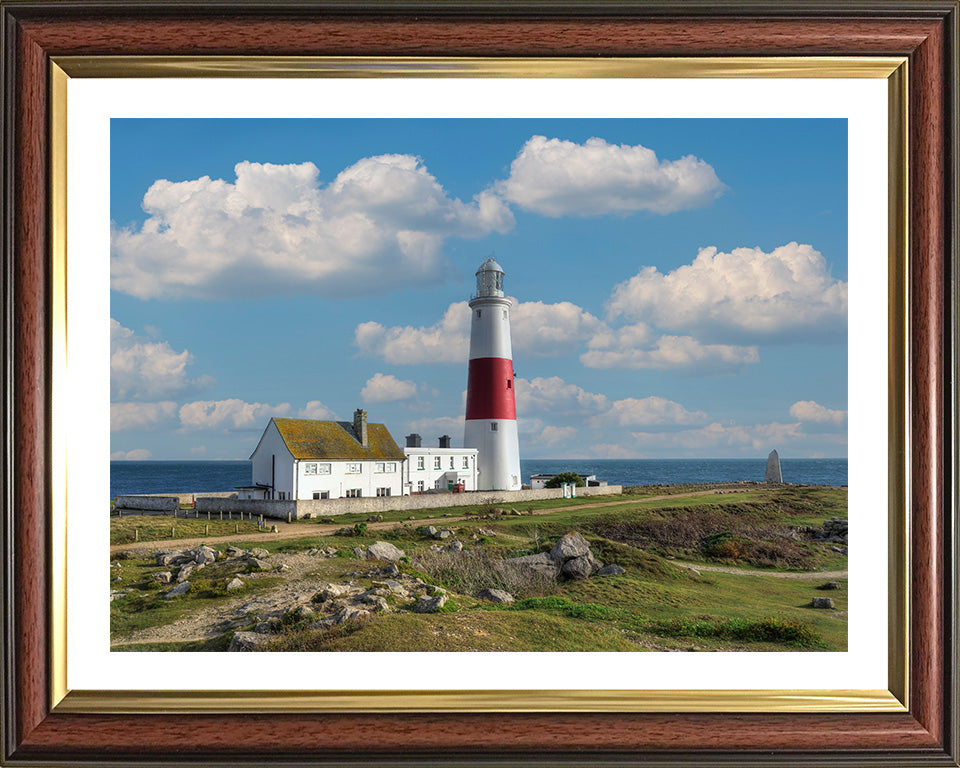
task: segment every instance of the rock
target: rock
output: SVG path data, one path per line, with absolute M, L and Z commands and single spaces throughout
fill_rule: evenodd
M 226 587 L 227 591 L 232 591 L 244 588 L 246 584 L 240 579 L 235 576 L 232 580 L 227 583 Z
M 245 550 L 234 546 L 230 546 L 226 548 L 226 552 L 227 556 L 233 558 L 245 556 L 248 552 Z
M 832 546 L 828 549 L 844 556 L 848 556 L 848 547 L 842 547 Z
M 334 599 L 343 595 L 353 590 L 351 586 L 340 584 L 326 584 L 313 596 L 312 601 L 318 603 Z
M 480 591 L 476 596 L 479 599 L 485 600 L 496 603 L 507 604 L 514 602 L 514 597 L 507 592 L 499 589 L 486 588 Z
M 339 550 L 335 547 L 329 547 L 324 550 L 327 555 L 330 556 L 336 556 Z
M 589 545 L 580 533 L 568 533 L 561 537 L 550 553 L 550 557 L 555 561 L 562 562 L 572 558 L 580 557 L 586 555 L 589 551 Z
M 497 536 L 496 532 L 484 529 L 478 529 L 478 534 L 482 536 L 493 537 Z
M 187 563 L 180 567 L 176 578 L 177 582 L 184 582 L 190 575 L 193 572 L 200 567 L 192 563 Z
M 439 611 L 445 604 L 447 600 L 446 595 L 440 595 L 433 597 L 421 597 L 417 603 L 411 609 L 417 613 L 429 613 Z
M 842 587 L 841 583 L 836 581 L 831 581 L 823 584 L 818 587 L 818 589 L 823 590 L 840 590 Z
M 265 559 L 270 557 L 270 553 L 266 550 L 262 548 L 253 548 L 249 551 L 249 555 L 255 558 L 260 559 Z
M 268 570 L 271 565 L 256 557 L 248 556 L 246 560 L 247 565 L 253 570 L 258 571 Z
M 597 571 L 596 575 L 600 576 L 619 575 L 625 573 L 625 569 L 615 564 L 610 564 Z
M 381 584 L 388 589 L 390 593 L 403 597 L 407 597 L 408 592 L 404 585 L 397 581 L 391 579 L 383 582 L 373 582 L 376 584 Z
M 191 583 L 188 581 L 184 581 L 170 590 L 164 595 L 164 599 L 170 599 L 185 594 L 190 591 Z
M 346 606 L 338 611 L 333 617 L 334 623 L 339 625 L 349 621 L 364 619 L 368 617 L 370 613 L 368 610 L 360 609 L 354 607 Z
M 559 568 L 556 562 L 547 553 L 537 553 L 539 554 L 528 555 L 520 557 L 507 559 L 506 562 L 517 566 L 531 569 L 547 576 L 552 579 L 556 579 L 559 573 Z
M 448 529 L 444 529 L 442 530 L 438 530 L 433 534 L 433 538 L 440 540 L 448 538 L 454 535 L 453 531 Z
M 388 542 L 378 541 L 369 546 L 365 554 L 365 559 L 376 559 L 394 563 L 400 560 L 400 558 L 405 556 L 404 552 Z
M 586 554 L 581 556 L 572 558 L 565 561 L 561 569 L 561 573 L 571 579 L 575 580 L 586 579 L 590 577 L 595 571 L 599 570 L 599 564 L 588 549 Z
M 383 516 L 379 514 L 374 514 L 376 515 L 371 515 L 367 517 L 367 522 L 383 522 Z
M 276 571 L 279 572 L 286 572 L 290 570 L 290 566 L 286 563 L 281 563 L 281 564 L 277 566 Z
M 124 551 L 120 551 L 115 554 L 115 558 L 118 560 L 124 560 L 131 559 L 137 557 L 137 552 L 130 550 L 126 550 Z
M 183 551 L 166 551 L 164 552 L 157 553 L 156 558 L 156 564 L 159 566 L 165 566 L 173 564 L 173 561 L 183 556 Z
M 260 650 L 272 639 L 269 636 L 258 632 L 241 631 L 235 633 L 228 648 L 229 652 L 252 652 Z
M 393 563 L 391 563 L 380 569 L 380 574 L 389 578 L 394 578 L 399 576 L 400 574 L 399 568 Z
M 110 593 L 110 601 L 112 602 L 115 600 L 121 599 L 126 596 L 127 593 L 124 591 L 116 591 L 112 590 Z
M 172 581 L 173 577 L 171 571 L 165 571 L 153 574 L 153 580 L 162 584 L 168 584 Z
M 352 552 L 356 558 L 360 559 L 364 559 L 365 555 L 365 551 L 364 547 L 359 546 L 352 548 Z
M 814 597 L 812 600 L 812 607 L 819 609 L 830 609 L 834 608 L 834 603 L 832 598 L 822 597 Z
M 444 549 L 447 551 L 453 553 L 457 553 L 463 551 L 463 545 L 461 541 L 454 540 Z
M 373 610 L 379 613 L 383 613 L 390 612 L 390 607 L 386 600 L 382 597 L 377 597 L 370 601 L 369 601 Z
M 206 546 L 197 547 L 193 552 L 193 560 L 199 565 L 205 565 L 216 561 L 216 550 Z

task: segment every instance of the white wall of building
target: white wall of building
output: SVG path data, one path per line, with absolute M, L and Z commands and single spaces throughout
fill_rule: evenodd
M 271 421 L 265 430 L 260 442 L 251 457 L 252 467 L 252 484 L 259 485 L 273 486 L 272 499 L 292 499 L 294 488 L 294 458 L 286 446 L 275 424 Z
M 407 447 L 403 449 L 407 457 L 404 478 L 406 486 L 405 493 L 415 493 L 432 490 L 447 490 L 449 483 L 463 482 L 465 491 L 477 490 L 477 451 L 472 449 L 455 448 Z
M 296 487 L 294 499 L 301 500 L 317 498 L 346 498 L 349 491 L 359 492 L 348 495 L 363 497 L 403 495 L 403 460 L 323 460 L 303 459 L 296 462 Z

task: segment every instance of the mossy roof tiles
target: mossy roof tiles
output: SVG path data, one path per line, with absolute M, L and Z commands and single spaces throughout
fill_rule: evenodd
M 362 446 L 355 432 L 353 422 L 327 421 L 279 418 L 273 420 L 285 444 L 295 459 L 330 459 L 402 460 L 406 457 L 383 423 L 367 423 L 368 446 Z

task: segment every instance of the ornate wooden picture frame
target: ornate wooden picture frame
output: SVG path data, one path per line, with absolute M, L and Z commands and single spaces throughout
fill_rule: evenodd
M 4 396 L 3 741 L 0 759 L 9 765 L 88 764 L 398 764 L 891 765 L 958 765 L 957 542 L 957 2 L 735 3 L 497 3 L 200 2 L 1 1 L 3 32 L 3 336 Z M 167 74 L 180 57 L 188 57 L 193 71 L 262 73 L 265 60 L 292 76 L 317 73 L 296 63 L 304 56 L 342 60 L 435 57 L 502 62 L 532 56 L 548 68 L 605 59 L 671 57 L 682 63 L 713 56 L 757 72 L 785 56 L 822 67 L 824 58 L 900 59 L 890 83 L 891 99 L 906 105 L 898 156 L 890 164 L 908 170 L 891 195 L 892 222 L 891 235 L 906 264 L 891 275 L 891 396 L 892 463 L 904 469 L 892 475 L 890 498 L 899 500 L 904 528 L 893 527 L 891 558 L 902 566 L 892 603 L 890 690 L 878 698 L 838 695 L 832 707 L 793 708 L 742 706 L 705 693 L 698 707 L 665 696 L 636 710 L 602 697 L 513 708 L 494 696 L 462 700 L 453 693 L 405 706 L 402 694 L 346 697 L 330 708 L 280 692 L 181 697 L 96 693 L 71 697 L 64 688 L 64 644 L 57 606 L 65 587 L 54 565 L 64 544 L 55 510 L 55 452 L 51 429 L 55 372 L 63 357 L 62 314 L 63 188 L 55 182 L 66 140 L 54 118 L 65 94 L 64 77 L 110 71 L 110 76 Z

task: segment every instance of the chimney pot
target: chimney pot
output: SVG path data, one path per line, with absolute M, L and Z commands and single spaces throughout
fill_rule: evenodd
M 439 448 L 450 448 L 450 442 L 451 438 L 447 435 L 439 436 Z

